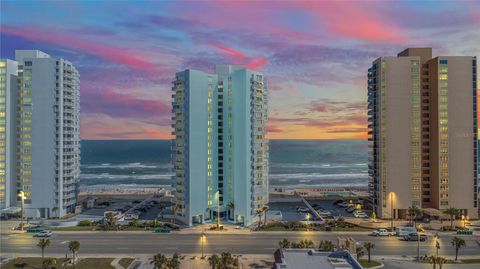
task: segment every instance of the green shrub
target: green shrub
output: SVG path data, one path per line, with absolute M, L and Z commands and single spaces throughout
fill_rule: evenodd
M 79 221 L 77 226 L 89 226 L 91 225 L 91 221 L 87 220 L 82 220 L 80 221 Z

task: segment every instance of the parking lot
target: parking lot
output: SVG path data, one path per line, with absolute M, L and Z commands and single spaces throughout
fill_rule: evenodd
M 103 216 L 105 211 L 118 211 L 123 213 L 127 212 L 129 215 L 138 216 L 138 220 L 152 220 L 156 218 L 159 219 L 162 215 L 171 215 L 171 207 L 172 203 L 168 201 L 161 201 L 161 199 L 146 197 L 103 197 L 98 200 L 92 208 L 86 209 L 81 213 L 85 215 Z
M 307 207 L 303 202 L 276 202 L 268 204 L 271 211 L 282 211 L 283 221 L 305 221 L 308 214 L 311 216 L 311 221 L 313 221 L 315 216 Z M 308 200 L 311 206 L 315 208 L 326 220 L 336 218 L 340 216 L 345 217 L 354 217 L 353 212 L 347 212 L 347 207 L 343 207 L 334 204 L 336 200 Z M 369 213 L 365 212 L 368 214 L 365 214 L 369 216 Z

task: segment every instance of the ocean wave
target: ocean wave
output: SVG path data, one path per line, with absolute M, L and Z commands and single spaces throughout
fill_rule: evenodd
M 271 183 L 270 188 L 294 189 L 303 188 L 354 188 L 363 189 L 368 187 L 368 183 L 360 182 L 351 182 L 347 183 L 341 184 L 343 183 L 332 183 L 310 184 L 299 184 L 279 185 Z
M 116 188 L 121 189 L 125 189 L 134 188 L 132 189 L 139 188 L 165 188 L 169 189 L 173 187 L 171 185 L 159 184 L 136 184 L 132 183 L 134 184 L 118 184 L 114 185 L 108 184 L 103 184 L 83 185 L 81 183 L 80 188 L 81 190 L 85 190 L 106 189 L 112 189 Z
M 269 165 L 273 168 L 277 168 L 298 169 L 324 169 L 345 168 L 358 168 L 358 166 L 367 166 L 367 163 L 363 163 L 341 164 L 319 163 L 272 163 Z
M 140 175 L 136 174 L 126 175 L 118 175 L 107 173 L 103 173 L 99 174 L 81 174 L 80 176 L 80 180 L 92 180 L 96 179 L 115 180 L 124 180 L 128 179 L 141 180 L 162 179 L 170 179 L 174 175 L 172 174 L 148 174 Z
M 346 173 L 338 174 L 332 174 L 312 173 L 293 173 L 289 174 L 270 174 L 269 177 L 271 179 L 276 179 L 280 180 L 285 179 L 319 179 L 367 179 L 369 174 L 365 173 L 352 173 L 344 174 Z
M 171 168 L 171 164 L 145 164 L 137 162 L 133 163 L 119 164 L 103 163 L 99 165 L 91 165 L 85 164 L 87 165 L 82 165 L 82 168 L 89 169 L 122 169 L 120 170 L 127 169 L 146 169 L 167 168 Z

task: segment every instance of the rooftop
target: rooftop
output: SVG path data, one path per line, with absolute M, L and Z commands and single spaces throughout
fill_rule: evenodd
M 357 269 L 362 269 L 363 267 L 351 256 L 349 252 L 344 251 L 334 252 L 321 252 L 311 249 L 279 249 L 276 254 L 276 269 L 288 269 L 292 268 L 313 269 L 344 269 L 348 268 Z

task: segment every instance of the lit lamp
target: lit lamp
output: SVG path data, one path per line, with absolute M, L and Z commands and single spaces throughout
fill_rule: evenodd
M 434 237 L 435 239 L 436 257 L 437 256 L 438 258 L 438 255 L 440 247 L 440 242 L 438 241 L 439 237 L 438 233 L 436 233 Z
M 464 215 L 462 213 L 461 218 L 461 219 L 463 223 L 463 228 L 467 227 L 466 226 L 466 219 Z
M 21 214 L 20 218 L 21 216 L 20 225 L 22 232 L 23 230 L 23 223 L 24 207 L 24 201 L 26 197 L 25 198 L 25 194 L 24 191 L 20 191 L 18 195 L 20 197 L 21 201 Z
M 307 229 L 308 231 L 309 222 L 311 218 L 311 214 L 309 213 L 308 212 L 305 216 L 305 218 L 307 221 Z
M 394 211 L 393 207 L 394 201 L 394 192 L 390 192 L 390 201 L 391 217 L 391 229 L 393 232 L 394 226 L 393 222 L 394 220 Z

